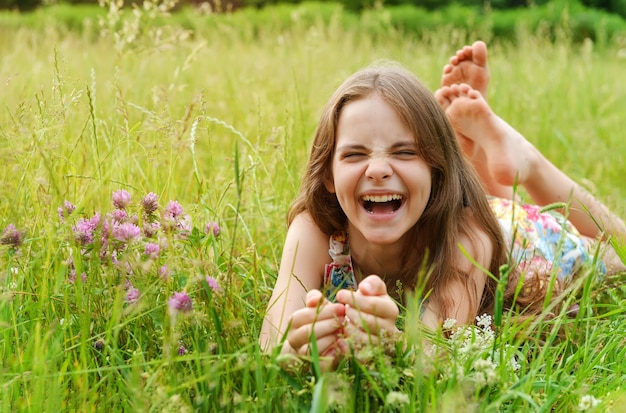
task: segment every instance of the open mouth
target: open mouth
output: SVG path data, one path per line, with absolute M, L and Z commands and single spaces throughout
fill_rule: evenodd
M 403 204 L 404 198 L 401 194 L 391 194 L 389 195 L 364 195 L 361 199 L 362 206 L 368 213 L 375 214 L 388 214 L 396 212 Z

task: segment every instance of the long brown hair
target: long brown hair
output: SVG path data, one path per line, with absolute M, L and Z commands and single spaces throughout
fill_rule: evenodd
M 439 304 L 441 320 L 450 317 L 455 298 L 445 292 L 451 281 L 460 280 L 469 291 L 473 291 L 473 282 L 468 275 L 460 272 L 452 257 L 458 256 L 459 234 L 472 235 L 467 221 L 463 219 L 464 207 L 469 207 L 477 224 L 493 242 L 493 253 L 489 271 L 497 277 L 500 266 L 506 259 L 502 232 L 487 202 L 486 194 L 473 169 L 464 158 L 446 115 L 430 91 L 409 71 L 394 64 L 364 69 L 350 76 L 334 93 L 323 110 L 315 135 L 309 160 L 299 194 L 289 210 L 288 217 L 289 224 L 301 212 L 307 211 L 321 230 L 328 235 L 346 229 L 347 219 L 335 195 L 327 190 L 324 183 L 332 179 L 332 161 L 336 145 L 338 120 L 343 107 L 348 103 L 376 93 L 392 107 L 410 130 L 417 141 L 419 154 L 431 169 L 431 194 L 424 212 L 412 229 L 401 258 L 404 270 L 396 280 L 386 280 L 388 287 L 400 282 L 404 289 L 413 289 L 422 281 L 417 278 L 424 268 L 429 269 L 429 275 L 425 281 L 425 289 Z M 496 280 L 489 277 L 480 303 L 471 302 L 471 307 L 478 311 L 489 311 L 493 304 Z

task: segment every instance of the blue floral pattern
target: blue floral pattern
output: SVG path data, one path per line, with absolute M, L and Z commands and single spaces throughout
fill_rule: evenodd
M 344 231 L 331 236 L 329 242 L 329 254 L 333 261 L 325 266 L 324 281 L 324 288 L 326 293 L 326 297 L 331 301 L 335 301 L 336 292 L 341 289 L 349 289 L 356 290 L 357 284 L 352 264 L 347 235 Z
M 562 215 L 555 211 L 545 211 L 539 206 L 513 202 L 509 200 L 493 197 L 489 197 L 489 203 L 502 228 L 507 245 L 512 246 L 512 259 L 519 264 L 522 270 L 531 267 L 536 268 L 540 267 L 548 271 L 556 270 L 557 276 L 562 280 L 567 280 L 574 276 L 585 263 L 593 262 L 584 239 L 574 226 Z M 599 262 L 599 270 L 603 272 L 603 265 Z

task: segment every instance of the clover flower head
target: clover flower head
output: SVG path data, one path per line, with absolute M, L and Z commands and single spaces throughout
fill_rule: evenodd
M 145 255 L 149 256 L 151 258 L 157 258 L 159 254 L 160 250 L 160 248 L 159 244 L 155 243 L 146 243 L 145 246 Z
M 142 200 L 142 207 L 144 211 L 147 215 L 150 215 L 154 213 L 158 208 L 158 197 L 155 193 L 151 192 L 144 196 Z
M 180 344 L 178 351 L 178 355 L 181 356 L 186 354 L 187 352 L 187 350 L 184 345 Z
M 211 234 L 211 233 L 216 237 L 220 234 L 221 230 L 221 229 L 218 223 L 214 221 L 213 221 L 206 223 L 205 229 L 205 233 L 207 234 Z
M 179 202 L 175 201 L 170 201 L 166 207 L 165 210 L 165 216 L 169 218 L 176 218 L 180 217 L 183 213 L 184 212 L 183 208 Z
M 140 228 L 136 225 L 131 223 L 124 223 L 120 224 L 114 224 L 112 230 L 112 234 L 113 238 L 119 241 L 124 242 L 129 242 L 134 240 L 140 236 L 141 232 Z
M 65 217 L 69 216 L 70 215 L 75 211 L 76 207 L 75 205 L 70 202 L 66 200 L 65 199 L 63 206 L 58 207 L 57 211 L 59 216 L 60 221 L 64 221 Z
M 171 312 L 175 314 L 179 312 L 186 313 L 192 310 L 192 302 L 190 297 L 184 292 L 175 292 L 168 302 L 169 307 Z
M 77 278 L 77 273 L 75 269 L 72 269 L 69 274 L 68 277 L 68 282 L 72 284 L 75 283 L 75 282 Z M 87 276 L 85 272 L 81 273 L 81 280 L 84 284 L 87 280 Z
M 96 214 L 90 219 L 81 218 L 76 224 L 73 228 L 74 236 L 75 240 L 80 244 L 84 246 L 93 243 L 94 235 L 96 229 L 100 221 L 100 214 Z
M 126 208 L 129 204 L 131 199 L 130 194 L 125 190 L 122 189 L 115 191 L 112 196 L 113 203 L 114 207 L 118 209 L 122 209 Z
M 154 237 L 154 235 L 158 232 L 160 228 L 160 224 L 157 222 L 144 222 L 143 227 L 143 232 L 145 237 L 150 238 Z
M 159 269 L 158 273 L 160 277 L 167 280 L 170 276 L 171 275 L 171 271 L 168 267 L 168 266 L 164 264 Z
M 125 300 L 128 303 L 135 303 L 139 298 L 139 290 L 136 288 L 131 286 L 127 291 L 126 295 Z
M 23 234 L 19 231 L 17 229 L 14 224 L 9 224 L 4 230 L 0 238 L 0 244 L 4 245 L 8 245 L 15 248 L 19 247 L 22 243 L 23 239 Z
M 217 281 L 214 277 L 206 275 L 205 279 L 211 291 L 217 291 L 221 288 L 220 287 Z
M 128 215 L 125 210 L 121 209 L 115 209 L 115 210 L 111 212 L 111 217 L 114 222 L 119 223 L 123 223 L 127 221 L 128 217 Z

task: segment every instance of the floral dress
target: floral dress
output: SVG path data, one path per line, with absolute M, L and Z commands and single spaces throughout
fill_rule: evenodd
M 356 290 L 357 283 L 352 264 L 347 236 L 346 232 L 343 231 L 331 236 L 329 242 L 329 254 L 333 261 L 325 266 L 324 281 L 324 289 L 326 293 L 326 297 L 331 301 L 335 301 L 336 292 L 341 289 L 351 289 Z
M 584 264 L 595 262 L 589 251 L 589 246 L 575 227 L 562 214 L 535 205 L 523 204 L 500 198 L 490 197 L 488 201 L 503 231 L 506 245 L 511 247 L 512 259 L 519 264 L 522 271 L 529 268 L 549 272 L 555 270 L 558 278 L 562 280 L 568 280 L 578 272 Z M 604 264 L 597 261 L 598 271 L 605 272 Z

